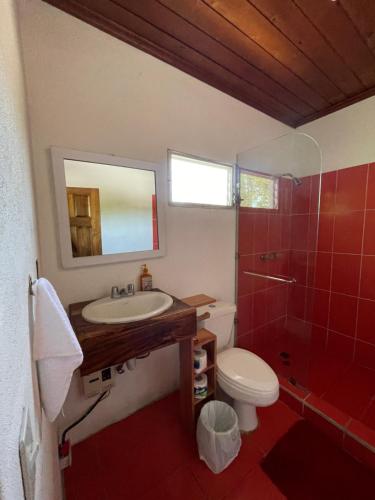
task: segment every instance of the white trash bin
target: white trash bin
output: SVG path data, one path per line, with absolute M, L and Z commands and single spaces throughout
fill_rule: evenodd
M 215 474 L 222 472 L 238 455 L 241 445 L 241 437 L 238 425 L 238 419 L 236 414 L 232 407 L 223 402 L 214 400 L 205 404 L 202 409 L 198 420 L 197 429 L 197 440 L 200 459 L 202 459 Z

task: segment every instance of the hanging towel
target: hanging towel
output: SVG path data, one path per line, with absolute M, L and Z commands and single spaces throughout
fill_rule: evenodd
M 66 397 L 74 370 L 81 365 L 83 358 L 82 351 L 65 311 L 51 283 L 44 278 L 40 278 L 36 284 L 35 324 L 34 329 L 33 354 L 34 360 L 37 361 L 42 404 L 47 417 L 51 422 L 55 420 L 61 409 Z

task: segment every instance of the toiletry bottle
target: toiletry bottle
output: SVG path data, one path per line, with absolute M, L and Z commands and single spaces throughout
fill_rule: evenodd
M 143 291 L 148 291 L 152 290 L 152 276 L 149 272 L 146 264 L 142 266 L 142 273 L 140 276 L 140 289 Z

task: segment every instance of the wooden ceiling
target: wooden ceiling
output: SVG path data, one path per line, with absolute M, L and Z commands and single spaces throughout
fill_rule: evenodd
M 124 41 L 166 62 L 284 123 L 296 127 L 375 94 L 375 0 L 117 0 L 44 0 L 49 3 Z

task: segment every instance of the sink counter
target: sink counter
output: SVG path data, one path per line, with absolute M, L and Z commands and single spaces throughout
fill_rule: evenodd
M 151 351 L 179 342 L 188 341 L 189 345 L 196 334 L 196 309 L 184 303 L 173 296 L 173 303 L 171 307 L 161 314 L 148 319 L 130 323 L 109 324 L 105 323 L 92 323 L 85 320 L 82 316 L 82 310 L 90 301 L 76 303 L 69 306 L 69 315 L 71 323 L 83 351 L 84 361 L 80 368 L 81 375 L 85 375 L 110 366 L 121 364 L 130 359 L 144 355 Z

